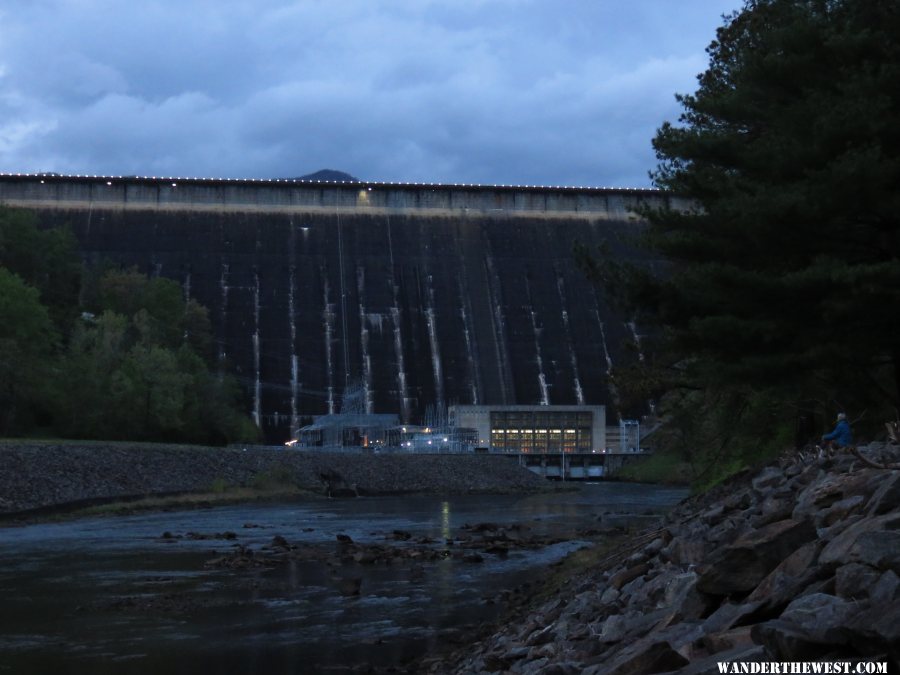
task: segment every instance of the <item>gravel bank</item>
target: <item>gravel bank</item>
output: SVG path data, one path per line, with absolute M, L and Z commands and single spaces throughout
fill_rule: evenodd
M 422 492 L 447 493 L 527 491 L 546 488 L 548 483 L 505 457 L 482 455 L 414 455 L 309 453 L 295 450 L 233 449 L 129 443 L 49 443 L 0 441 L 0 516 L 90 502 L 179 493 L 212 491 L 214 484 L 247 487 L 269 477 L 287 478 L 299 488 L 322 494 L 389 494 Z

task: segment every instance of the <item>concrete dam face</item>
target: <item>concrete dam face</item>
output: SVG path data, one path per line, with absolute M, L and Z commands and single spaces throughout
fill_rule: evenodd
M 247 408 L 270 442 L 282 442 L 313 415 L 339 411 L 342 394 L 350 384 L 363 389 L 367 412 L 397 412 L 405 422 L 420 421 L 427 407 L 454 404 L 601 404 L 615 410 L 607 378 L 610 366 L 634 355 L 622 343 L 635 340 L 634 325 L 616 314 L 576 266 L 572 250 L 576 240 L 593 247 L 640 226 L 629 210 L 641 202 L 661 203 L 669 197 L 654 191 L 393 184 L 0 175 L 0 203 L 37 210 L 42 226 L 68 225 L 77 237 L 84 259 L 95 264 L 106 260 L 179 281 L 186 295 L 208 307 L 221 363 L 237 376 L 246 394 Z

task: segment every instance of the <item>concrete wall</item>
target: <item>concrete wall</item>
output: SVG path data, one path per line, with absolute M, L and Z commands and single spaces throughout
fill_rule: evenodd
M 92 204 L 97 208 L 200 209 L 219 208 L 237 210 L 287 211 L 350 210 L 361 212 L 465 211 L 528 214 L 551 216 L 555 214 L 589 214 L 592 218 L 632 219 L 631 210 L 642 204 L 660 205 L 675 200 L 657 190 L 585 188 L 417 184 L 314 182 L 302 181 L 198 179 L 130 177 L 104 177 L 0 174 L 0 202 L 20 206 L 56 204 Z
M 574 265 L 573 245 L 576 240 L 592 247 L 608 241 L 620 255 L 633 255 L 616 242 L 639 227 L 629 209 L 644 199 L 660 204 L 670 198 L 652 191 L 354 184 L 13 176 L 0 176 L 0 202 L 35 209 L 45 226 L 66 225 L 72 228 L 87 262 L 109 261 L 179 281 L 189 295 L 209 308 L 222 366 L 233 370 L 245 389 L 248 408 L 272 442 L 280 442 L 311 416 L 337 410 L 347 381 L 363 383 L 371 412 L 398 413 L 404 422 L 418 422 L 429 404 L 612 404 L 607 375 L 609 364 L 635 357 L 622 343 L 635 339 L 631 329 Z

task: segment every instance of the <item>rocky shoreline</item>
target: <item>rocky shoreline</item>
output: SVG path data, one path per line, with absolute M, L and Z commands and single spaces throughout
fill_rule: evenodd
M 87 504 L 154 496 L 221 491 L 230 487 L 256 487 L 271 484 L 289 485 L 298 490 L 325 496 L 377 495 L 412 493 L 496 493 L 547 489 L 548 482 L 504 457 L 485 455 L 410 455 L 342 453 L 313 453 L 294 450 L 213 448 L 154 444 L 81 442 L 52 443 L 7 441 L 0 443 L 0 516 L 8 517 Z
M 591 570 L 571 580 L 549 600 L 453 658 L 430 664 L 429 673 L 514 673 L 526 675 L 626 675 L 669 672 L 689 674 L 719 673 L 718 662 L 805 661 L 875 661 L 900 664 L 900 470 L 872 467 L 872 463 L 896 463 L 900 456 L 898 445 L 874 444 L 860 448 L 860 457 L 847 453 L 832 457 L 786 457 L 756 473 L 741 473 L 708 493 L 685 501 L 670 513 L 662 524 L 637 536 Z

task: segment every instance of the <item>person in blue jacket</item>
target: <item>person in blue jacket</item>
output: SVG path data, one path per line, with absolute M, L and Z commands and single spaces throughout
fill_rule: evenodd
M 837 424 L 832 432 L 822 436 L 823 442 L 827 442 L 828 447 L 832 447 L 843 448 L 852 445 L 852 433 L 851 428 L 844 412 L 837 415 Z

